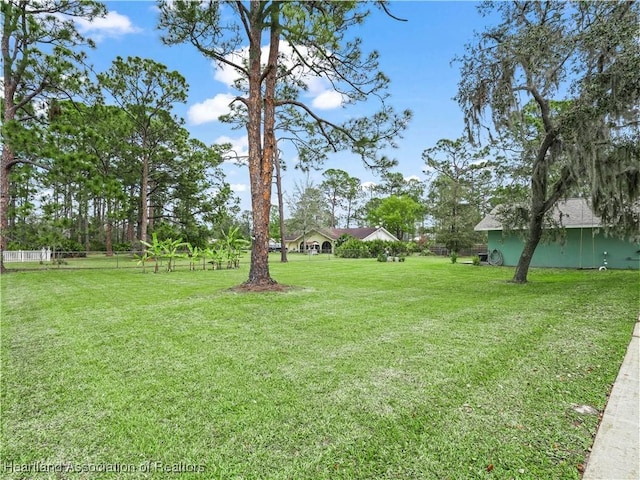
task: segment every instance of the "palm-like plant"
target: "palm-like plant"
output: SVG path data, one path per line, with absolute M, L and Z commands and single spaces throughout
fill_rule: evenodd
M 154 232 L 152 235 L 152 242 L 141 241 L 140 243 L 146 247 L 144 252 L 143 252 L 142 256 L 146 256 L 146 259 L 154 258 L 155 264 L 154 273 L 158 273 L 160 259 L 164 251 L 163 242 L 159 241 L 156 233 Z
M 196 270 L 196 266 L 199 260 L 205 257 L 205 251 L 197 246 L 193 246 L 189 243 L 185 243 L 188 251 L 189 265 L 190 270 Z M 203 268 L 204 270 L 204 263 Z
M 164 256 L 166 256 L 168 260 L 167 271 L 172 271 L 175 267 L 175 259 L 179 257 L 178 249 L 188 244 L 184 242 L 183 243 L 181 238 L 177 240 L 174 240 L 169 238 L 162 242 L 161 245 Z
M 145 250 L 139 254 L 134 254 L 134 257 L 137 262 L 137 266 L 142 266 L 143 272 L 144 273 L 146 273 L 146 263 L 150 258 L 149 252 Z
M 240 236 L 239 227 L 229 229 L 229 231 L 223 234 L 222 244 L 226 251 L 227 263 L 227 268 L 239 268 L 239 259 L 243 250 L 249 248 L 250 242 Z

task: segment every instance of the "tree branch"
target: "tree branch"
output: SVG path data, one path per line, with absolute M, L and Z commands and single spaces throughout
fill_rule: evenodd
M 384 11 L 387 15 L 395 20 L 405 22 L 409 20 L 400 18 L 392 14 L 389 10 L 387 6 L 386 1 L 379 1 L 378 4 Z

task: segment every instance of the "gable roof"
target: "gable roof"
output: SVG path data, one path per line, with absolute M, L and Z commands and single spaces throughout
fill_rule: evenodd
M 350 235 L 358 239 L 363 240 L 378 230 L 378 228 L 368 227 L 361 228 L 351 228 L 331 229 L 332 232 L 336 239 L 345 234 Z
M 560 201 L 552 208 L 551 213 L 554 222 L 559 222 L 564 228 L 596 228 L 602 226 L 600 218 L 594 214 L 586 200 L 582 198 L 568 198 L 570 199 Z M 481 231 L 502 230 L 503 228 L 501 223 L 497 216 L 500 206 L 493 209 L 482 221 L 475 226 L 474 230 Z

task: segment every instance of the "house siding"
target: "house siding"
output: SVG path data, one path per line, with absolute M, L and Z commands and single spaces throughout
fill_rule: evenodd
M 587 268 L 598 268 L 604 264 L 604 252 L 607 252 L 607 267 L 615 269 L 640 269 L 640 244 L 612 237 L 607 237 L 601 232 L 592 233 L 592 228 L 566 229 L 566 238 L 564 242 L 540 242 L 532 258 L 531 267 Z M 488 231 L 488 248 L 490 252 L 497 248 L 502 254 L 505 266 L 516 266 L 524 245 L 522 238 L 517 234 L 508 234 L 498 230 Z
M 318 242 L 319 245 L 318 250 L 322 246 L 324 242 L 331 242 L 331 239 L 314 231 L 306 235 L 304 240 L 307 244 L 311 244 L 314 242 Z M 300 251 L 300 244 L 303 242 L 302 237 L 301 237 L 293 241 L 287 241 L 286 246 L 289 251 L 293 251 L 295 252 Z
M 380 240 L 389 241 L 397 241 L 397 239 L 389 234 L 384 230 L 377 230 L 362 240 L 365 241 Z

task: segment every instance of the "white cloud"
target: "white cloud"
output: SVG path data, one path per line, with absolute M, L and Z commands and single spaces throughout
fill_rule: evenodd
M 325 110 L 334 109 L 340 107 L 343 103 L 344 98 L 342 94 L 334 90 L 327 90 L 315 97 L 312 101 L 312 106 L 320 110 Z
M 371 181 L 361 182 L 361 189 L 364 191 L 371 191 L 376 185 L 376 183 Z
M 224 144 L 231 144 L 231 152 L 227 155 L 226 162 L 245 165 L 248 155 L 248 139 L 247 134 L 238 138 L 233 138 L 226 136 L 221 136 L 215 139 L 214 143 L 219 145 Z
M 214 121 L 218 121 L 219 117 L 230 112 L 230 108 L 229 104 L 234 100 L 235 96 L 228 94 L 219 94 L 214 97 L 193 105 L 189 109 L 187 114 L 190 124 L 197 125 Z
M 229 87 L 233 87 L 234 82 L 241 77 L 241 74 L 233 67 L 227 64 L 219 64 L 213 61 L 214 69 L 215 67 L 214 79 L 223 83 Z M 244 60 L 248 59 L 248 47 L 245 47 L 237 51 L 233 52 L 225 57 L 229 61 L 236 64 L 242 65 Z M 263 49 L 263 56 L 264 54 L 264 47 Z
M 422 181 L 421 180 L 417 175 L 410 175 L 412 176 L 404 177 L 404 180 L 407 182 L 414 180 L 418 182 Z
M 306 82 L 308 87 L 308 93 L 313 96 L 321 94 L 329 89 L 329 82 L 325 79 L 321 77 L 314 76 L 306 78 Z
M 80 33 L 91 36 L 94 40 L 99 41 L 106 37 L 116 37 L 128 34 L 138 33 L 142 30 L 133 25 L 131 21 L 127 16 L 119 14 L 117 11 L 109 11 L 105 17 L 100 18 L 96 18 L 91 21 L 81 18 L 74 18 Z
M 250 191 L 249 190 L 249 188 L 247 184 L 231 184 L 230 187 L 232 191 L 237 193 Z

